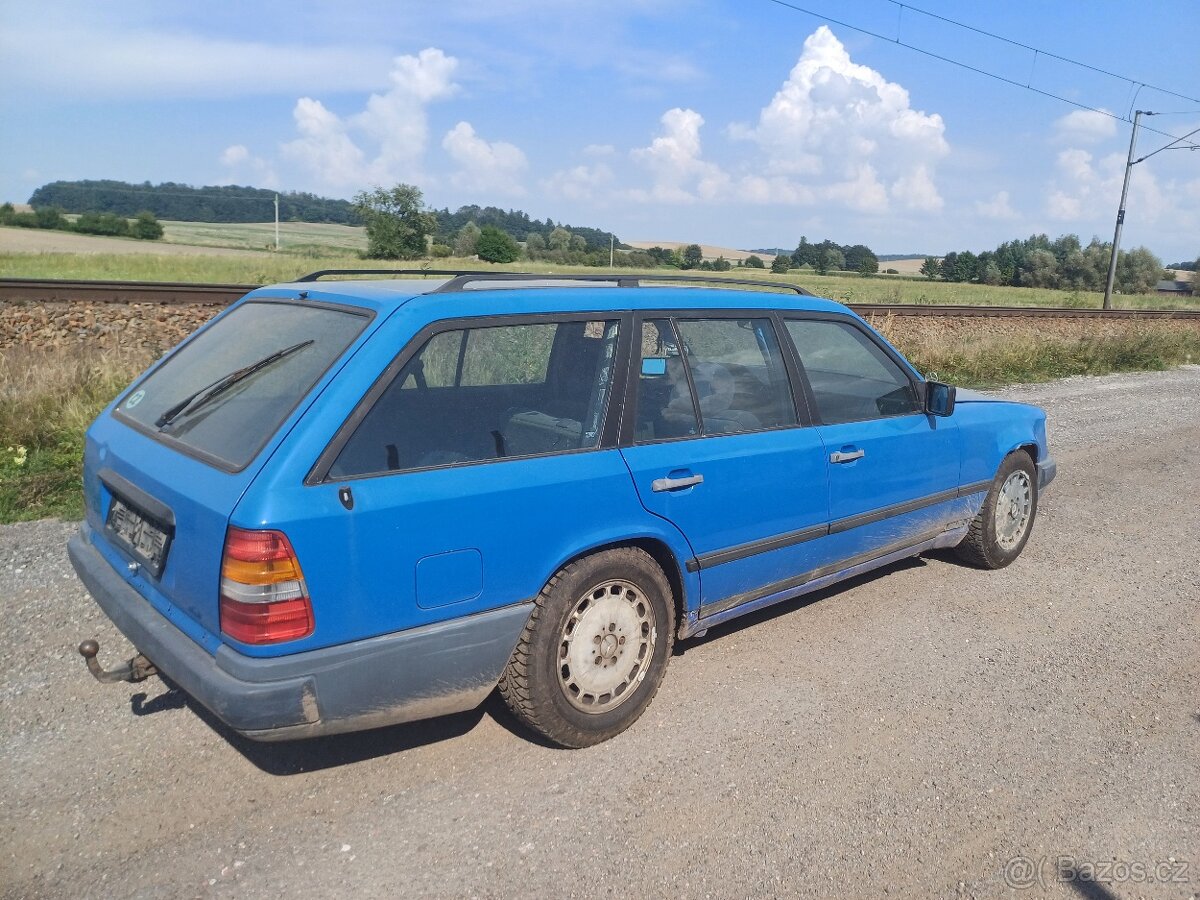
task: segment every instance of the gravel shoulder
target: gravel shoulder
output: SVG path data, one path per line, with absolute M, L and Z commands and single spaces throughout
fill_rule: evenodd
M 226 733 L 154 678 L 142 685 L 97 685 L 73 648 L 83 637 L 98 637 L 110 663 L 129 649 L 73 576 L 63 545 L 76 526 L 49 520 L 0 528 L 0 896 L 461 896 L 560 895 L 1012 896 L 1004 874 L 1013 856 L 1048 860 L 1032 896 L 1186 896 L 1200 894 L 1200 678 L 1196 639 L 1200 618 L 1200 461 L 1200 365 L 1168 372 L 1073 379 L 997 392 L 1046 407 L 1059 476 L 1043 502 L 1031 541 L 1018 563 L 996 573 L 967 569 L 943 554 L 915 560 L 723 627 L 679 647 L 656 701 L 631 732 L 586 751 L 558 751 L 527 740 L 494 699 L 473 712 L 440 720 L 294 744 L 256 745 Z M 1053 861 L 1063 855 L 1084 863 L 1169 863 L 1187 882 L 1071 885 L 1054 880 Z

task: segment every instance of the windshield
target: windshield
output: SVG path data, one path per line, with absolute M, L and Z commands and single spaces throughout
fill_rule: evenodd
M 169 360 L 136 385 L 116 409 L 117 416 L 170 441 L 180 443 L 224 468 L 241 469 L 251 460 L 334 361 L 344 352 L 369 322 L 368 315 L 324 307 L 285 303 L 249 302 L 231 312 L 183 346 Z

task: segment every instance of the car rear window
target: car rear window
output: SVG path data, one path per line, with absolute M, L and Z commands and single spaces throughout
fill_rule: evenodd
M 120 418 L 165 441 L 182 445 L 198 456 L 225 469 L 237 470 L 249 463 L 330 366 L 360 334 L 370 320 L 369 314 L 320 306 L 273 302 L 249 302 L 230 312 L 195 337 L 132 389 L 114 412 Z

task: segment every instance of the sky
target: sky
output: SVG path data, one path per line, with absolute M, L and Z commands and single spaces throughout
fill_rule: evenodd
M 93 179 L 257 186 L 347 198 L 374 185 L 416 184 L 433 208 L 477 204 L 523 209 L 533 217 L 610 230 L 623 240 L 679 240 L 747 249 L 796 245 L 800 238 L 866 244 L 880 254 L 980 250 L 1035 233 L 1111 240 L 1132 125 L 924 55 L 900 41 L 1125 119 L 1134 108 L 1160 112 L 1142 123 L 1176 137 L 1200 127 L 1200 104 L 1158 90 L 1200 98 L 1200 5 L 1194 1 L 1012 0 L 998 4 L 919 0 L 918 9 L 1131 79 L 1143 87 L 959 28 L 888 0 L 794 0 L 841 23 L 762 0 L 457 0 L 453 3 L 283 0 L 31 3 L 0 0 L 0 198 L 23 203 L 35 187 L 53 180 Z M 1200 151 L 1166 150 L 1133 167 L 1122 247 L 1147 246 L 1168 264 L 1200 256 Z M 1135 159 L 1172 140 L 1142 129 Z

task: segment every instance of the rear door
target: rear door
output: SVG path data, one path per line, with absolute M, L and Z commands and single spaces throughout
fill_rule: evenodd
M 828 453 L 830 526 L 830 545 L 838 560 L 861 561 L 935 536 L 961 515 L 958 495 L 960 460 L 959 435 L 953 419 L 925 415 L 917 381 L 869 330 L 848 316 L 787 317 L 786 329 L 798 356 L 819 424 L 817 428 Z
M 645 509 L 674 523 L 686 536 L 694 553 L 688 570 L 700 572 L 702 618 L 786 586 L 826 561 L 824 534 L 828 513 L 828 493 L 824 443 L 815 428 L 803 427 L 805 411 L 795 403 L 775 322 L 769 313 L 744 311 L 739 313 L 641 317 L 634 330 L 640 340 L 633 353 L 633 403 L 628 405 L 622 451 Z

